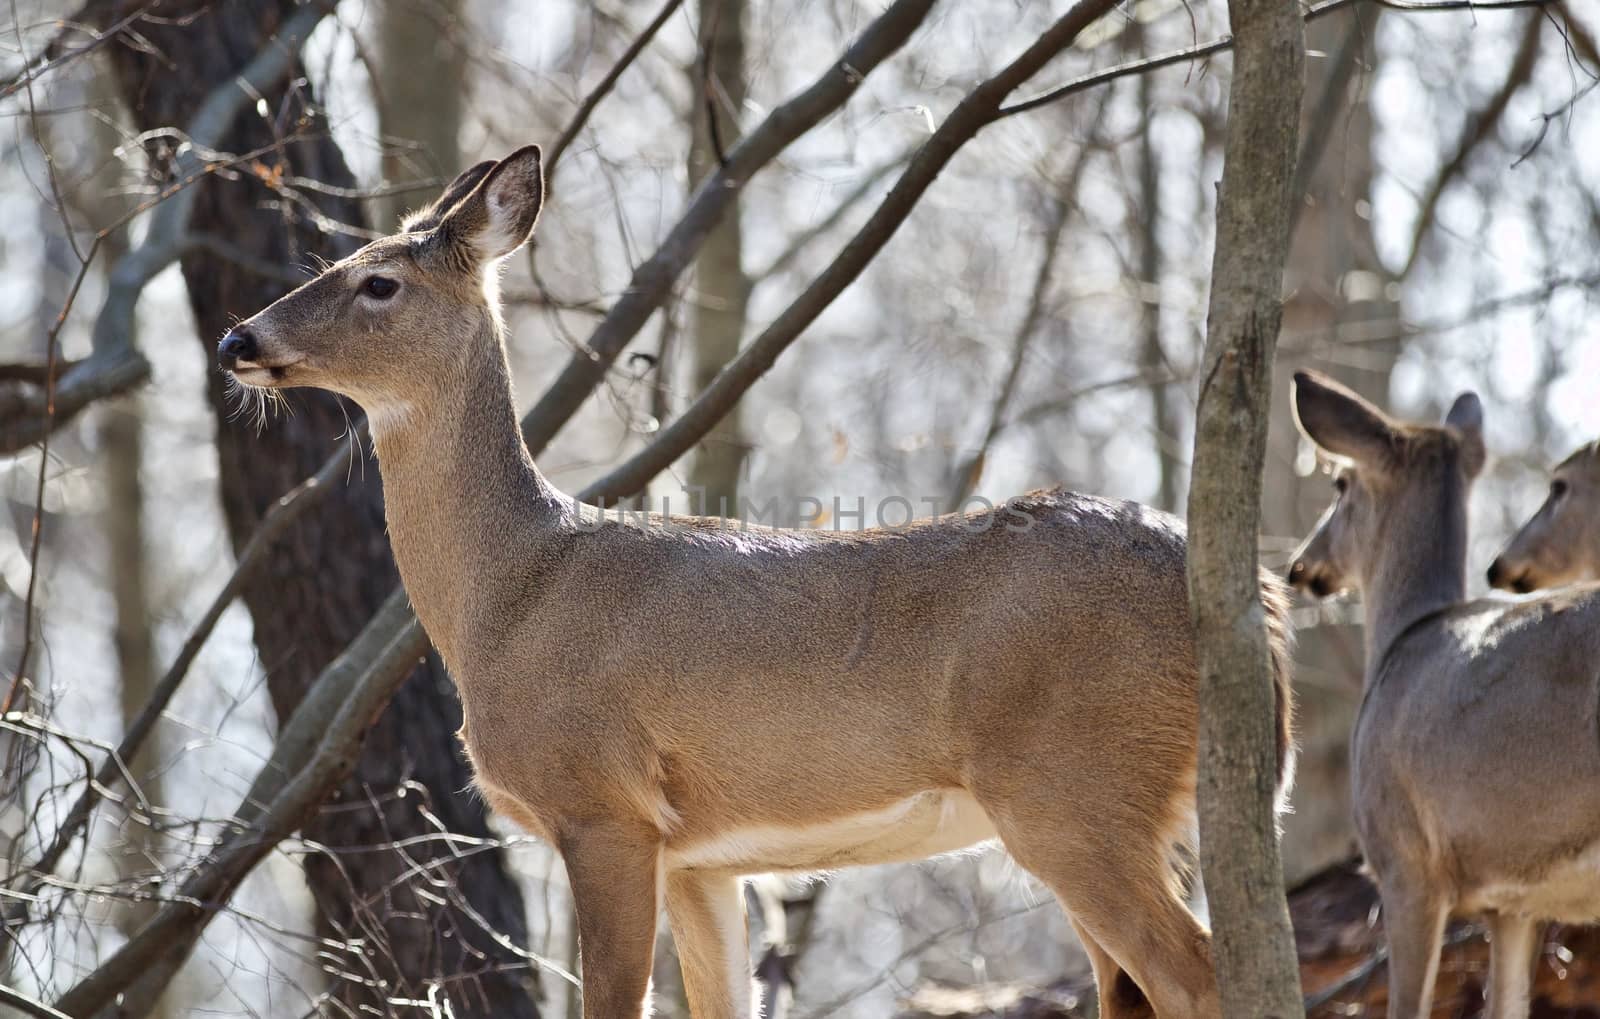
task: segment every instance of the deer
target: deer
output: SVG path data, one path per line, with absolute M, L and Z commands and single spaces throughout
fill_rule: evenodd
M 1483 916 L 1491 936 L 1490 1019 L 1527 1017 L 1536 943 L 1541 921 L 1593 922 L 1600 914 L 1600 587 L 1575 588 L 1523 602 L 1466 599 L 1468 495 L 1486 460 L 1481 402 L 1470 392 L 1457 398 L 1441 425 L 1398 422 L 1330 378 L 1303 371 L 1294 376 L 1292 405 L 1299 430 L 1336 464 L 1333 502 L 1288 568 L 1290 584 L 1319 598 L 1353 590 L 1363 597 L 1365 657 L 1363 693 L 1351 740 L 1351 782 L 1358 839 L 1380 895 L 1389 948 L 1389 1019 L 1428 1017 L 1447 919 L 1452 915 Z
M 458 687 L 464 721 L 459 735 L 486 803 L 561 854 L 576 903 L 585 1019 L 635 1019 L 648 1014 L 654 931 L 663 902 L 697 1019 L 747 1019 L 755 1013 L 742 878 L 919 859 L 997 841 L 1065 907 L 1090 959 L 1105 1017 L 1221 1018 L 1206 929 L 1186 907 L 1173 850 L 1195 840 L 1198 676 L 1185 588 L 1186 534 L 1177 519 L 1143 506 L 1050 489 L 1009 501 L 999 527 L 977 509 L 889 529 L 790 529 L 660 513 L 612 515 L 563 494 L 537 468 L 519 429 L 497 282 L 503 260 L 530 240 L 545 196 L 539 148 L 532 145 L 462 172 L 429 207 L 230 330 L 219 342 L 219 363 L 242 387 L 331 389 L 364 409 L 385 493 L 389 539 L 409 600 Z M 1271 639 L 1279 788 L 1286 786 L 1292 755 L 1288 589 L 1264 571 L 1260 591 Z
M 1487 575 L 1490 586 L 1519 593 L 1600 580 L 1600 489 L 1600 440 L 1585 444 L 1552 469 L 1547 497 L 1538 510 L 1513 536 L 1492 563 Z

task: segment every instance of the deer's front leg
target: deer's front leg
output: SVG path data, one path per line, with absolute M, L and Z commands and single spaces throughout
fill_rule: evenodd
M 733 874 L 679 870 L 666 876 L 666 902 L 692 1015 L 697 1019 L 750 1019 L 753 1013 L 753 988 L 742 882 Z
M 559 843 L 573 892 L 578 923 L 582 969 L 584 1019 L 640 1019 L 650 1014 L 649 997 L 659 893 L 659 834 L 647 827 L 622 823 L 593 823 L 563 830 Z
M 1489 916 L 1491 939 L 1491 969 L 1489 983 L 1489 1019 L 1526 1019 L 1530 1008 L 1531 984 L 1535 954 L 1542 925 L 1532 917 L 1499 913 Z

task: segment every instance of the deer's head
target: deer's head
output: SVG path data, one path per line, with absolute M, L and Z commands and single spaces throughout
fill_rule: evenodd
M 471 343 L 498 342 L 498 263 L 530 238 L 544 197 L 539 148 L 530 145 L 497 162 L 484 162 L 462 173 L 432 205 L 408 217 L 399 234 L 372 242 L 229 331 L 219 345 L 219 364 L 244 385 L 270 388 L 319 386 L 352 398 L 371 415 L 398 412 L 426 398 L 431 389 L 460 379 Z
M 1302 371 L 1295 375 L 1292 403 L 1298 428 L 1336 465 L 1334 476 L 1335 499 L 1293 557 L 1288 575 L 1291 585 L 1321 597 L 1347 590 L 1359 590 L 1372 578 L 1380 551 L 1413 541 L 1420 527 L 1434 526 L 1436 535 L 1445 535 L 1457 521 L 1464 541 L 1466 496 L 1485 461 L 1481 403 L 1470 391 L 1457 398 L 1441 426 L 1398 423 L 1353 392 L 1324 376 Z
M 1600 500 L 1600 441 L 1582 447 L 1553 469 L 1547 498 L 1532 518 L 1527 521 L 1495 559 L 1488 572 L 1489 583 L 1495 587 L 1521 593 L 1583 581 L 1600 580 Z

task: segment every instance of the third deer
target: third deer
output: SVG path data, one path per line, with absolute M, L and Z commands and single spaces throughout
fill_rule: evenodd
M 1527 602 L 1466 601 L 1467 497 L 1485 461 L 1480 401 L 1470 392 L 1457 399 L 1443 426 L 1398 423 L 1333 381 L 1304 372 L 1296 375 L 1293 401 L 1299 428 L 1323 451 L 1344 462 L 1335 477 L 1336 500 L 1290 564 L 1291 583 L 1320 596 L 1354 588 L 1365 601 L 1365 687 L 1352 739 L 1351 769 L 1357 831 L 1380 890 L 1390 950 L 1389 1019 L 1428 1017 L 1445 924 L 1451 913 L 1485 915 L 1492 935 L 1490 1019 L 1526 1017 L 1536 937 L 1542 919 L 1588 923 L 1600 915 L 1600 587 L 1575 588 Z
M 1489 568 L 1488 578 L 1491 586 L 1522 593 L 1579 582 L 1600 580 L 1600 440 L 1581 447 L 1553 469 L 1547 498 L 1532 518 L 1513 536 Z

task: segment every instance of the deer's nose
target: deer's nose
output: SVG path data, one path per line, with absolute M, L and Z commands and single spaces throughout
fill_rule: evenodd
M 1487 579 L 1491 588 L 1500 588 L 1505 580 L 1506 569 L 1503 560 L 1498 558 L 1492 562 L 1487 574 Z
M 240 361 L 252 361 L 258 357 L 258 345 L 252 332 L 245 326 L 239 326 L 230 330 L 220 342 L 218 350 L 218 361 L 221 368 L 227 371 L 235 368 Z

